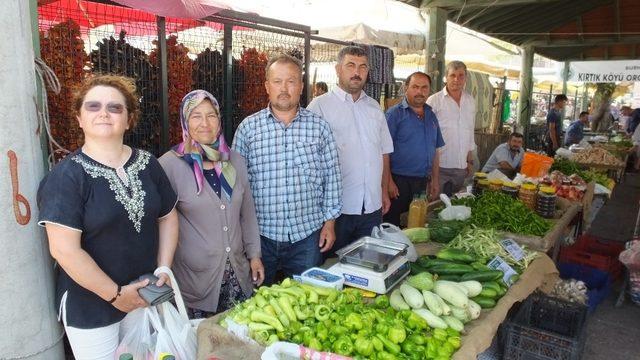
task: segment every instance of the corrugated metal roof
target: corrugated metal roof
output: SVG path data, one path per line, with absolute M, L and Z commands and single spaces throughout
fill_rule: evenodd
M 575 60 L 636 59 L 640 56 L 640 0 L 397 0 L 414 6 L 423 8 L 438 7 L 448 10 L 448 19 L 468 28 L 520 46 L 534 46 L 536 53 L 558 61 Z

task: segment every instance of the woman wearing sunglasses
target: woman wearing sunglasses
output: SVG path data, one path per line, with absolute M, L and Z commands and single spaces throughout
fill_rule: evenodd
M 260 285 L 264 278 L 264 270 L 261 260 L 261 247 L 254 202 L 249 185 L 246 165 L 241 155 L 229 149 L 222 132 L 218 102 L 211 94 L 203 90 L 194 90 L 184 97 L 181 104 L 180 118 L 183 134 L 183 141 L 159 159 L 179 199 L 177 206 L 180 228 L 179 241 L 173 269 L 191 318 L 207 317 L 227 309 L 251 295 L 254 285 Z
M 56 305 L 76 359 L 114 359 L 119 337 L 120 322 L 128 312 L 147 305 L 137 292 L 149 282 L 135 282 L 141 275 L 153 272 L 159 266 L 171 267 L 177 242 L 178 218 L 174 208 L 177 199 L 161 166 L 150 153 L 123 145 L 123 135 L 134 127 L 139 115 L 139 105 L 134 83 L 128 78 L 104 75 L 87 79 L 74 94 L 72 114 L 78 121 L 84 135 L 84 145 L 57 164 L 41 183 L 38 193 L 39 224 L 46 228 L 51 254 L 60 266 L 57 282 Z M 167 274 L 160 273 L 158 286 L 168 281 Z

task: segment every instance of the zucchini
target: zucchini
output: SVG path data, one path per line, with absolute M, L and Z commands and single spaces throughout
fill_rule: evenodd
M 472 321 L 476 319 L 480 316 L 481 312 L 481 306 L 472 300 L 470 298 L 468 301 L 468 310 Z
M 499 270 L 487 270 L 483 271 L 476 271 L 467 273 L 461 276 L 460 280 L 463 281 L 473 280 L 482 282 L 498 280 L 502 278 L 503 272 Z
M 423 296 L 427 307 L 433 314 L 437 316 L 441 316 L 443 314 L 443 310 L 437 295 L 429 291 L 423 289 L 422 294 Z
M 400 291 L 406 303 L 411 307 L 415 309 L 422 308 L 424 304 L 424 299 L 420 291 L 405 282 L 400 285 Z
M 468 305 L 468 299 L 462 291 L 456 286 L 452 284 L 448 283 L 436 282 L 434 289 L 433 288 L 434 292 L 444 300 L 453 305 L 462 308 L 466 308 Z
M 448 274 L 446 275 L 439 275 L 437 276 L 437 280 L 445 280 L 449 281 L 458 282 L 459 281 L 461 276 L 460 275 L 452 274 Z
M 446 322 L 449 327 L 461 333 L 464 329 L 464 324 L 458 319 L 452 316 L 443 316 L 442 319 Z
M 481 292 L 483 288 L 481 283 L 476 281 L 470 280 L 472 281 L 467 281 L 459 282 L 459 284 L 465 287 L 468 291 L 468 295 L 471 297 L 478 296 Z
M 462 250 L 458 249 L 451 248 L 447 248 L 439 251 L 435 256 L 440 259 L 449 260 L 457 262 L 471 263 L 476 261 L 476 257 Z
M 495 290 L 488 288 L 483 288 L 481 292 L 480 292 L 478 296 L 483 297 L 491 298 L 491 299 L 495 298 L 498 294 Z
M 480 307 L 484 309 L 488 308 L 492 308 L 496 306 L 496 302 L 494 299 L 487 297 L 481 296 L 480 296 L 470 299 L 474 302 L 481 306 Z
M 413 309 L 413 312 L 425 320 L 430 327 L 434 328 L 447 329 L 449 325 L 443 320 L 439 317 L 435 315 L 428 310 L 423 308 L 419 309 Z
M 431 266 L 429 269 L 433 274 L 434 273 L 445 275 L 461 275 L 469 273 L 474 271 L 472 267 L 468 265 L 464 264 L 445 264 L 441 265 Z M 472 278 L 467 280 L 473 280 Z

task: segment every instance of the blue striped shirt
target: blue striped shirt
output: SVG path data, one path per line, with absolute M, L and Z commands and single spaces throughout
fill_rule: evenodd
M 294 120 L 287 126 L 277 120 L 268 107 L 244 119 L 237 129 L 233 142 L 233 148 L 246 159 L 250 184 L 256 205 L 256 209 L 261 235 L 276 241 L 289 241 L 294 242 L 304 239 L 322 227 L 324 222 L 339 217 L 342 205 L 342 185 L 336 144 L 329 124 L 319 116 L 304 108 L 300 108 Z

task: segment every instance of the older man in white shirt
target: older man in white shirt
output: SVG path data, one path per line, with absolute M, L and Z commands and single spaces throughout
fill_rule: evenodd
M 428 98 L 427 104 L 431 106 L 438 120 L 445 143 L 440 156 L 440 191 L 450 196 L 462 188 L 465 179 L 471 174 L 473 167 L 473 151 L 476 147 L 474 136 L 476 105 L 474 98 L 463 89 L 466 83 L 467 69 L 465 64 L 460 61 L 451 61 L 446 67 L 446 87 Z
M 307 108 L 322 116 L 331 126 L 337 144 L 343 184 L 343 201 L 342 214 L 335 222 L 336 241 L 332 250 L 334 252 L 363 236 L 370 235 L 372 228 L 379 225 L 382 220 L 382 215 L 388 211 L 390 204 L 387 189 L 390 175 L 388 154 L 393 152 L 393 144 L 385 118 L 378 102 L 367 96 L 363 90 L 369 70 L 367 55 L 362 48 L 355 46 L 348 46 L 339 51 L 336 68 L 339 84 L 333 90 L 314 99 Z

